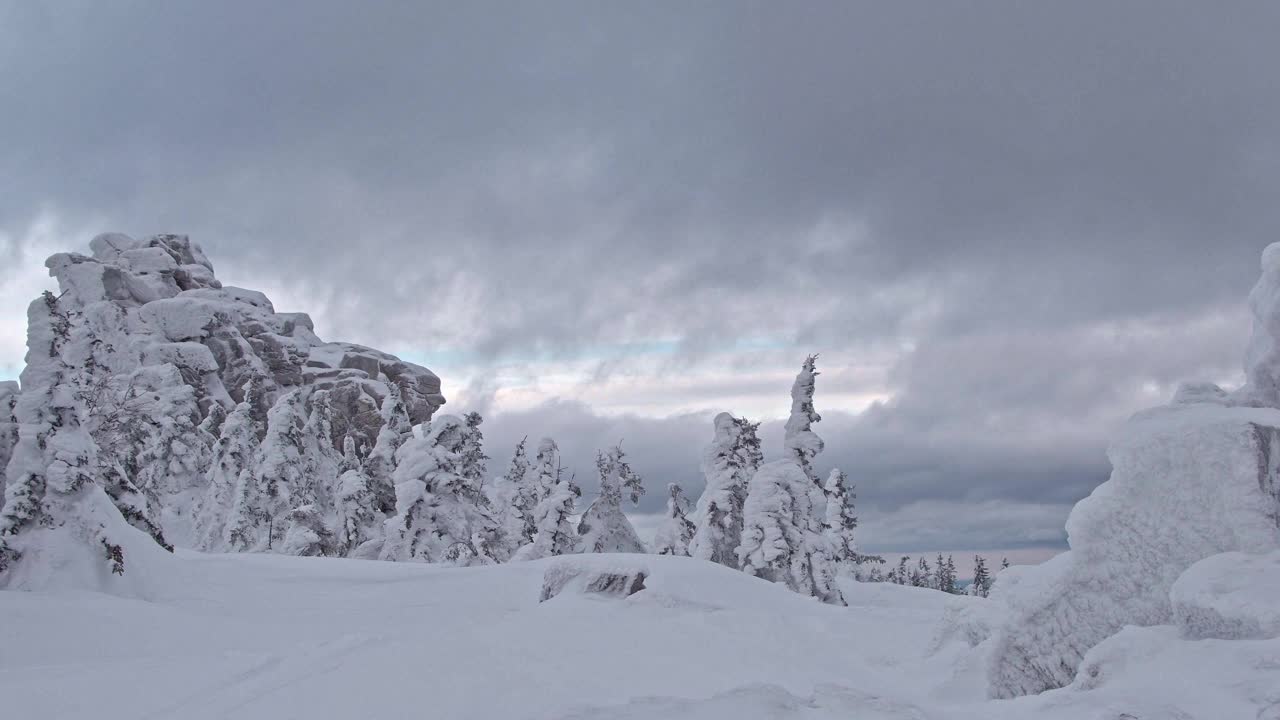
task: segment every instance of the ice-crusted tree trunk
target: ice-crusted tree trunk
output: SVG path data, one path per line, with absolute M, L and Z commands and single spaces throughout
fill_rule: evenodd
M 195 535 L 198 548 L 210 551 L 225 551 L 228 547 L 227 524 L 237 500 L 237 489 L 250 482 L 258 440 L 262 430 L 254 416 L 252 403 L 247 400 L 236 406 L 221 424 L 219 436 L 214 446 L 205 496 L 200 504 L 196 519 Z
M 300 486 L 304 470 L 303 455 L 303 429 L 306 419 L 303 409 L 303 398 L 301 390 L 294 390 L 281 396 L 268 412 L 266 434 L 259 451 L 254 470 L 250 473 L 242 473 L 227 531 L 228 544 L 232 550 L 245 551 L 278 550 L 288 528 L 287 517 L 294 505 L 294 494 Z
M 373 487 L 357 456 L 354 439 L 349 435 L 344 438 L 343 464 L 336 497 L 336 521 L 337 535 L 335 543 L 337 554 L 368 559 L 375 558 L 381 549 L 383 524 L 386 518 L 379 509 Z
M 4 508 L 4 494 L 7 483 L 6 478 L 6 469 L 12 454 L 13 449 L 18 440 L 18 424 L 14 414 L 19 390 L 18 382 L 8 381 L 0 381 L 0 509 Z
M 156 543 L 130 526 L 93 476 L 97 468 L 96 444 L 85 426 L 86 412 L 81 394 L 84 383 L 76 375 L 91 352 L 90 343 L 52 294 L 47 292 L 28 307 L 28 360 L 22 374 L 22 388 L 13 413 L 19 424 L 19 436 L 7 469 L 9 484 L 0 518 L 0 589 L 39 587 L 55 569 L 60 583 L 101 590 L 111 586 L 111 576 L 125 575 L 128 559 L 136 552 L 145 557 L 148 545 L 154 553 Z
M 597 468 L 600 478 L 600 490 L 598 496 L 585 511 L 579 523 L 578 532 L 581 537 L 582 553 L 645 553 L 644 546 L 621 508 L 624 495 L 629 497 L 632 504 L 637 503 L 644 490 L 641 479 L 625 460 L 625 455 L 619 444 L 606 453 L 597 453 Z
M 813 485 L 821 485 L 813 465 L 813 460 L 825 448 L 822 440 L 811 427 L 822 419 L 814 407 L 815 384 L 818 373 L 816 369 L 817 355 L 811 355 L 806 358 L 791 390 L 792 403 L 789 417 L 784 427 L 784 447 L 787 457 L 797 463 Z
M 757 430 L 759 424 L 721 412 L 714 420 L 715 437 L 703 453 L 702 464 L 705 486 L 698 503 L 696 529 L 690 544 L 691 556 L 739 569 L 740 563 L 736 550 L 741 541 L 743 525 L 743 509 L 750 480 L 763 461 Z
M 749 574 L 786 585 L 798 593 L 814 596 L 830 604 L 845 604 L 836 582 L 836 566 L 833 549 L 818 518 L 824 516 L 822 490 L 814 485 L 796 461 L 786 459 L 764 464 L 751 480 L 744 509 L 744 529 L 738 553 L 743 570 Z
M 824 525 L 824 531 L 834 551 L 834 559 L 838 566 L 847 568 L 857 563 L 859 556 L 854 535 L 858 523 L 854 508 L 855 493 L 847 485 L 847 475 L 839 469 L 833 469 L 827 479 L 823 489 L 826 502 L 826 515 Z
M 513 559 L 518 561 L 531 560 L 579 552 L 579 536 L 572 518 L 577 500 L 581 495 L 581 490 L 574 482 L 572 477 L 566 478 L 562 476 L 549 493 L 537 506 L 534 511 L 536 530 L 533 542 L 519 549 Z
M 433 420 L 426 436 L 408 441 L 398 452 L 395 474 L 397 515 L 385 522 L 386 538 L 380 557 L 385 560 L 434 562 L 461 565 L 481 564 L 493 561 L 491 549 L 495 539 L 497 525 L 480 492 L 463 474 L 467 429 L 464 421 L 456 416 L 445 415 Z
M 688 503 L 681 487 L 677 484 L 671 482 L 668 486 L 668 499 L 665 520 L 656 533 L 654 541 L 654 553 L 662 555 L 689 556 L 688 548 L 695 531 L 694 524 L 686 518 Z
M 396 491 L 393 476 L 396 466 L 396 455 L 401 446 L 413 436 L 412 424 L 399 387 L 393 382 L 387 382 L 388 392 L 380 407 L 381 425 L 374 445 L 364 465 L 379 506 L 385 516 L 396 513 Z
M 561 480 L 562 471 L 558 446 L 552 438 L 545 437 L 540 440 L 531 469 L 532 476 L 523 483 L 524 503 L 529 507 L 535 507 L 544 499 L 549 496 Z

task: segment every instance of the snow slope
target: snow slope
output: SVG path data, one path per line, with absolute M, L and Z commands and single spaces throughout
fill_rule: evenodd
M 1086 660 L 1095 689 L 1069 688 L 1010 701 L 985 700 L 982 652 L 957 639 L 931 654 L 936 626 L 948 602 L 990 609 L 989 601 L 885 584 L 844 583 L 848 608 L 827 605 L 750 576 L 696 559 L 664 556 L 587 556 L 472 568 L 262 555 L 204 555 L 180 551 L 174 580 L 143 601 L 85 592 L 0 592 L 0 716 L 30 718 L 273 718 L 755 718 L 1118 718 L 1131 707 L 1137 717 L 1257 717 L 1280 662 L 1280 642 L 1184 641 L 1170 628 L 1142 629 L 1141 642 L 1106 642 Z M 644 590 L 625 598 L 565 593 L 539 604 L 544 570 L 565 561 L 598 568 L 637 563 L 649 571 Z M 1213 716 L 1178 713 L 1215 704 L 1224 712 Z M 1180 682 L 1178 673 L 1189 673 L 1197 682 Z

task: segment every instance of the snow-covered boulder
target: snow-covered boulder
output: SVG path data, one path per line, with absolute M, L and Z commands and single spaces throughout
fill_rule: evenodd
M 1280 483 L 1280 410 L 1193 404 L 1151 410 L 1130 420 L 1108 451 L 1113 467 L 1111 478 L 1075 507 L 1066 523 L 1071 551 L 1027 572 L 1006 587 L 1002 576 L 994 594 L 1009 605 L 1009 620 L 997 631 L 989 676 L 989 693 L 999 698 L 1035 693 L 1069 683 L 1086 651 L 1124 626 L 1170 624 L 1175 619 L 1168 592 L 1176 579 L 1191 565 L 1211 555 L 1233 551 L 1261 553 L 1280 548 Z
M 580 556 L 555 561 L 545 570 L 540 602 L 544 602 L 564 593 L 590 594 L 621 598 L 633 595 L 645 588 L 645 580 L 649 575 L 648 565 L 644 560 L 635 558 L 612 559 L 602 562 L 588 556 Z
M 1176 580 L 1170 591 L 1174 617 L 1184 637 L 1191 639 L 1217 638 L 1222 639 L 1263 639 L 1280 637 L 1280 550 L 1262 555 L 1233 552 L 1212 556 L 1194 564 Z

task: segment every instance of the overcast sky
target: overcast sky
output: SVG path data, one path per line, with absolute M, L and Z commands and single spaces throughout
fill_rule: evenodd
M 821 352 L 817 403 L 828 448 L 819 464 L 843 466 L 858 485 L 865 546 L 888 550 L 1061 548 L 1068 507 L 1107 477 L 1106 436 L 1135 409 L 1166 400 L 1181 378 L 1236 382 L 1248 326 L 1244 303 L 1264 245 L 1280 238 L 1280 3 L 885 3 L 674 3 L 32 2 L 0 0 L 0 378 L 20 371 L 25 303 L 48 283 L 41 261 L 54 250 L 83 249 L 98 231 L 188 233 L 203 245 L 225 283 L 266 290 L 279 309 L 310 312 L 322 337 L 374 345 L 426 365 L 442 376 L 451 411 L 484 411 L 495 472 L 521 435 L 554 435 L 589 490 L 593 449 L 620 439 L 651 487 L 640 511 L 659 509 L 668 480 L 699 493 L 698 457 L 719 409 L 761 418 L 770 452 L 776 452 L 791 379 L 806 353 Z

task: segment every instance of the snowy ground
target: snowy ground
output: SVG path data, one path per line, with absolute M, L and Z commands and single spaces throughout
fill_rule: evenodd
M 947 602 L 983 605 L 984 601 L 889 585 L 844 585 L 850 608 L 831 607 L 725 568 L 689 559 L 651 556 L 597 556 L 585 562 L 641 563 L 651 571 L 644 590 L 624 599 L 569 593 L 538 603 L 546 561 L 482 568 L 446 569 L 417 564 L 257 555 L 182 555 L 180 578 L 144 601 L 90 593 L 0 592 L 0 716 L 16 718 L 273 718 L 665 718 L 1107 718 L 1265 718 L 1269 679 L 1280 680 L 1280 642 L 1181 641 L 1167 628 L 1126 630 L 1116 642 L 1108 642 L 1085 690 L 1075 687 L 1014 701 L 985 701 L 981 653 L 958 639 L 930 652 Z

